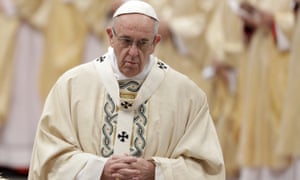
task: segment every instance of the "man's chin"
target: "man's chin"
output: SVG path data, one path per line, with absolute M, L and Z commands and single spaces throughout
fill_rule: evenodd
M 127 77 L 133 77 L 137 75 L 138 73 L 139 75 L 139 73 L 136 68 L 126 68 L 122 73 Z

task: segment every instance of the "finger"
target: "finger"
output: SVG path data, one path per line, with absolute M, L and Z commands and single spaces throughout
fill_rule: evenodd
M 124 169 L 120 169 L 118 172 L 120 175 L 128 177 L 135 177 L 140 175 L 141 174 L 140 170 L 136 169 L 128 168 L 122 168 Z
M 138 158 L 130 156 L 123 156 L 119 157 L 117 159 L 113 159 L 114 161 L 114 163 L 125 163 L 129 164 L 132 163 L 137 162 Z
M 116 174 L 112 174 L 112 179 L 117 180 L 128 180 L 135 179 L 138 177 L 132 177 L 120 174 L 118 173 L 114 173 Z
M 137 170 L 131 169 L 120 169 L 117 173 L 113 173 L 112 176 L 113 178 L 118 179 L 118 178 L 121 179 L 131 179 L 135 178 L 140 177 L 141 173 Z
M 130 164 L 121 162 L 117 162 L 119 163 L 115 163 L 110 166 L 110 168 L 112 171 L 113 172 L 117 172 L 121 169 L 128 168 L 130 168 Z
M 131 168 L 138 169 L 139 169 L 145 166 L 146 160 L 142 159 L 143 158 L 138 158 L 137 161 L 134 162 L 130 164 L 131 166 Z
M 134 168 L 131 166 L 132 164 L 137 162 L 138 161 L 137 158 L 131 159 L 133 158 L 121 158 L 123 159 L 114 160 L 113 163 L 110 164 L 110 168 L 112 172 L 117 172 L 121 169 L 136 169 L 138 168 Z

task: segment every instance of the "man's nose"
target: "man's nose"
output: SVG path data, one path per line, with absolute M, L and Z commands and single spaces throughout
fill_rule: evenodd
M 139 49 L 138 48 L 136 44 L 137 43 L 132 43 L 132 44 L 129 48 L 129 54 L 132 56 L 137 56 L 138 54 Z

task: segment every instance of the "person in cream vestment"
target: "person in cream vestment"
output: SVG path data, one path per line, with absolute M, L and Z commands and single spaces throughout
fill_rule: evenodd
M 212 56 L 210 64 L 206 69 L 211 68 L 214 70 L 211 79 L 210 103 L 212 116 L 215 122 L 222 148 L 226 167 L 226 174 L 228 178 L 234 178 L 238 177 L 240 168 L 237 162 L 237 152 L 239 140 L 240 120 L 240 103 L 245 81 L 246 51 L 247 46 L 243 41 L 243 25 L 234 6 L 238 5 L 239 1 L 231 0 L 222 0 L 218 5 L 208 25 L 206 40 L 212 53 Z
M 186 76 L 176 71 L 152 54 L 161 37 L 158 33 L 158 18 L 152 6 L 142 1 L 132 0 L 121 5 L 114 14 L 112 25 L 106 29 L 111 47 L 105 54 L 92 61 L 69 70 L 60 77 L 52 88 L 47 98 L 37 131 L 33 150 L 28 179 L 32 180 L 55 179 L 92 179 L 96 180 L 117 179 L 163 179 L 168 180 L 195 179 L 225 179 L 225 168 L 222 153 L 215 128 L 211 118 L 205 93 L 191 80 Z
M 299 119 L 299 115 L 300 97 L 298 93 L 300 89 L 300 84 L 297 77 L 300 77 L 300 63 L 299 61 L 300 53 L 299 49 L 300 45 L 300 12 L 299 8 L 300 0 L 295 0 L 298 4 L 298 13 L 296 10 L 295 14 L 298 16 L 296 18 L 297 20 L 292 42 L 291 52 L 288 69 L 288 81 L 286 94 L 285 99 L 283 106 L 283 110 L 281 118 L 281 122 L 279 130 L 279 136 L 277 146 L 277 152 L 279 156 L 289 159 L 291 162 L 291 167 L 294 179 L 300 179 L 300 159 L 299 161 L 300 153 L 300 146 L 299 142 L 297 138 L 299 133 L 300 126 Z
M 207 33 L 207 28 L 218 1 L 214 0 L 207 1 L 205 0 L 188 0 L 184 1 L 178 0 L 146 0 L 156 8 L 161 21 L 160 28 L 162 35 L 162 40 L 155 51 L 154 54 L 160 57 L 177 70 L 189 76 L 194 81 L 209 95 L 210 91 L 210 83 L 202 75 L 202 71 L 209 61 L 211 53 L 205 40 Z
M 250 21 L 246 15 L 242 18 L 247 25 L 252 28 L 253 32 L 249 39 L 249 44 L 245 88 L 244 97 L 242 107 L 241 126 L 239 146 L 238 159 L 242 169 L 240 179 L 244 180 L 249 179 L 289 179 L 291 174 L 288 169 L 289 163 L 286 159 L 279 156 L 276 152 L 276 148 L 278 141 L 278 133 L 287 83 L 287 67 L 289 58 L 291 37 L 294 27 L 294 17 L 290 5 L 291 1 L 279 0 L 274 1 L 264 0 L 258 1 L 254 0 L 250 0 L 240 6 L 253 15 Z

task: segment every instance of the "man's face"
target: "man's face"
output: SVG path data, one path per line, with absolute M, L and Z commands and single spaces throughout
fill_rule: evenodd
M 113 27 L 106 30 L 110 40 L 110 44 L 113 48 L 117 59 L 119 69 L 124 75 L 128 77 L 132 77 L 138 74 L 143 71 L 145 65 L 148 63 L 150 55 L 154 52 L 155 47 L 160 40 L 160 36 L 155 35 L 154 31 L 155 27 L 155 21 L 147 16 L 139 14 L 128 14 L 120 16 L 116 19 Z

